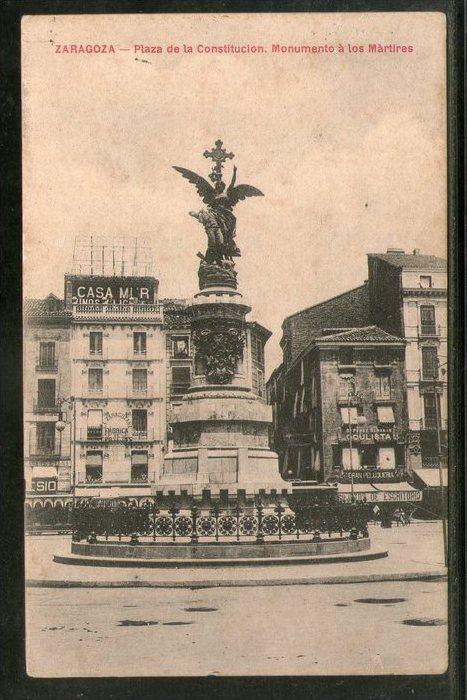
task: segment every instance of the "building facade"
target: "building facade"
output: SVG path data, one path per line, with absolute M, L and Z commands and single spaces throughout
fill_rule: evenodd
M 30 299 L 25 301 L 24 310 L 23 362 L 24 398 L 24 470 L 27 507 L 41 509 L 45 506 L 61 509 L 71 500 L 73 474 L 72 470 L 71 425 L 66 416 L 67 399 L 71 394 L 71 312 L 65 309 L 64 302 L 51 293 L 46 299 Z
M 368 254 L 369 275 L 368 288 L 372 320 L 384 329 L 405 339 L 406 343 L 405 365 L 410 444 L 409 451 L 411 466 L 415 469 L 437 467 L 441 458 L 442 465 L 446 466 L 447 454 L 447 320 L 447 268 L 445 259 L 422 254 L 417 249 L 408 255 L 401 250 L 391 249 L 385 254 Z M 439 437 L 441 442 L 441 456 L 438 443 Z

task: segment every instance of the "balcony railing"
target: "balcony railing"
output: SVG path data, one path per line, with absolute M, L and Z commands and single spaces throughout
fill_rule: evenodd
M 58 370 L 58 363 L 57 359 L 46 359 L 36 358 L 36 371 L 57 372 Z
M 154 396 L 154 388 L 151 384 L 146 386 L 132 386 L 127 388 L 126 394 L 127 398 L 145 398 Z
M 62 457 L 65 458 L 65 455 L 62 455 L 58 449 L 59 448 L 49 449 L 41 449 L 36 446 L 30 451 L 29 455 L 29 459 L 35 461 L 53 461 L 51 462 L 59 461 Z
M 162 322 L 163 318 L 163 306 L 158 304 L 79 304 L 73 306 L 72 313 L 74 318 L 79 319 L 98 319 L 103 321 L 108 320 L 136 319 L 141 320 L 145 319 Z
M 33 409 L 34 413 L 59 413 L 61 409 L 59 405 L 54 401 L 50 401 L 50 403 L 42 401 L 34 400 L 33 403 Z
M 113 431 L 104 426 L 100 429 L 94 428 L 82 428 L 79 432 L 79 441 L 84 442 L 102 443 L 111 442 L 118 442 L 122 443 L 126 441 L 143 442 L 150 442 L 154 440 L 154 429 L 138 430 L 131 428 Z
M 432 323 L 421 323 L 418 330 L 419 337 L 432 337 L 436 338 L 441 336 L 441 328 L 440 324 Z
M 84 472 L 77 472 L 77 483 L 81 485 L 86 484 L 90 485 L 97 484 L 139 484 L 154 483 L 155 481 L 156 475 L 154 471 L 149 471 L 147 474 L 133 475 L 127 472 L 104 472 L 99 476 L 93 476 Z
M 171 394 L 174 395 L 181 395 L 186 393 L 190 387 L 190 383 L 173 383 L 171 386 Z

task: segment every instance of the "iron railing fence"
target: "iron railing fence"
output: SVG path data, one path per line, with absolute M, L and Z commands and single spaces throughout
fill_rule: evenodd
M 143 505 L 98 502 L 94 499 L 77 503 L 72 513 L 73 538 L 78 541 L 84 539 L 96 543 L 99 536 L 107 540 L 111 537 L 119 539 L 130 538 L 130 543 L 137 544 L 140 537 L 152 541 L 169 542 L 182 541 L 196 544 L 200 541 L 210 542 L 229 541 L 271 541 L 311 539 L 318 542 L 325 533 L 330 539 L 334 536 L 355 538 L 368 535 L 368 522 L 371 516 L 371 508 L 367 503 L 357 502 L 348 504 L 340 503 L 321 505 L 298 505 L 294 510 L 278 501 L 275 505 L 264 506 L 258 498 L 253 505 L 233 505 L 225 506 L 215 503 L 208 507 L 193 504 L 189 509 L 175 505 L 168 507 L 159 505 L 156 499 L 146 498 Z

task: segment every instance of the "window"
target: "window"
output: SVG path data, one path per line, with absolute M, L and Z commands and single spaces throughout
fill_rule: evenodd
M 376 394 L 378 398 L 391 398 L 391 379 L 389 374 L 376 374 Z
M 44 408 L 55 409 L 55 387 L 56 383 L 54 379 L 38 379 L 38 408 Z
M 190 385 L 190 367 L 172 367 L 172 393 L 177 394 L 185 393 L 188 389 Z
M 354 361 L 354 353 L 352 347 L 341 347 L 339 350 L 339 365 L 353 365 Z
M 102 393 L 103 389 L 103 372 L 102 368 L 89 368 L 88 373 L 88 386 L 89 392 L 94 393 Z
M 388 468 L 392 469 L 396 467 L 395 458 L 395 451 L 394 447 L 378 447 L 378 466 L 383 469 L 385 468 L 388 469 Z
M 147 346 L 147 336 L 146 332 L 133 332 L 133 348 L 134 354 L 146 354 Z
M 420 287 L 423 288 L 431 288 L 432 286 L 432 277 L 427 275 L 424 275 L 420 276 Z
M 53 453 L 55 448 L 55 422 L 39 422 L 36 427 L 36 436 L 37 452 L 40 454 Z
M 346 406 L 347 407 L 341 407 L 340 410 L 342 423 L 346 425 L 350 423 L 353 424 L 357 424 L 357 415 L 358 417 L 357 407 L 351 406 L 350 409 Z M 349 415 L 350 412 L 350 417 Z
M 420 309 L 421 335 L 436 335 L 435 306 L 421 306 Z
M 390 424 L 394 424 L 394 414 L 392 406 L 377 406 L 377 414 L 379 423 Z
M 390 365 L 393 356 L 392 356 L 391 352 L 388 348 L 380 347 L 375 350 L 375 364 L 381 366 L 385 366 Z
M 147 393 L 147 369 L 133 369 L 132 374 L 133 386 L 133 390 L 135 393 L 139 393 L 143 394 Z
M 148 456 L 147 452 L 143 451 L 132 452 L 131 459 L 131 482 L 140 482 L 144 483 L 148 481 Z
M 260 365 L 264 365 L 264 347 L 262 339 L 255 335 L 251 335 L 251 347 L 252 357 L 253 361 Z
M 39 363 L 40 367 L 45 368 L 55 368 L 55 342 L 41 342 L 39 348 Z
M 102 470 L 103 459 L 102 452 L 92 451 L 88 451 L 86 455 L 86 483 L 98 483 L 102 482 L 103 468 Z
M 422 378 L 425 380 L 436 379 L 438 376 L 438 362 L 437 349 L 434 347 L 428 346 L 430 347 L 422 347 Z
M 352 449 L 343 446 L 342 451 L 342 465 L 344 469 L 348 469 L 355 470 L 361 468 L 360 453 L 358 448 L 352 447 Z
M 132 412 L 132 427 L 134 432 L 142 436 L 147 435 L 147 410 L 143 409 L 134 409 Z
M 424 427 L 428 429 L 433 429 L 437 428 L 438 419 L 439 411 L 439 398 L 436 394 L 432 393 L 427 393 L 423 395 L 424 407 Z M 438 401 L 438 406 L 436 405 L 436 401 Z
M 102 410 L 94 409 L 88 410 L 87 423 L 87 440 L 102 440 Z
M 178 337 L 173 339 L 172 344 L 172 350 L 173 356 L 177 358 L 184 357 L 189 357 L 189 338 L 186 336 L 182 337 Z
M 361 458 L 363 467 L 375 467 L 377 462 L 377 449 L 375 445 L 364 445 L 362 448 L 362 456 Z
M 346 399 L 355 392 L 355 374 L 339 374 L 339 399 Z
M 90 355 L 102 355 L 102 345 L 103 333 L 99 331 L 93 331 L 89 333 L 90 347 Z

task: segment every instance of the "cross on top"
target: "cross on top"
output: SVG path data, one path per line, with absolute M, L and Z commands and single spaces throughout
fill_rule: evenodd
M 211 158 L 214 162 L 212 172 L 209 177 L 214 182 L 222 180 L 222 170 L 224 162 L 228 159 L 232 159 L 234 155 L 231 151 L 229 154 L 223 146 L 223 142 L 218 139 L 215 143 L 215 147 L 211 151 L 205 150 L 203 154 L 205 158 Z

